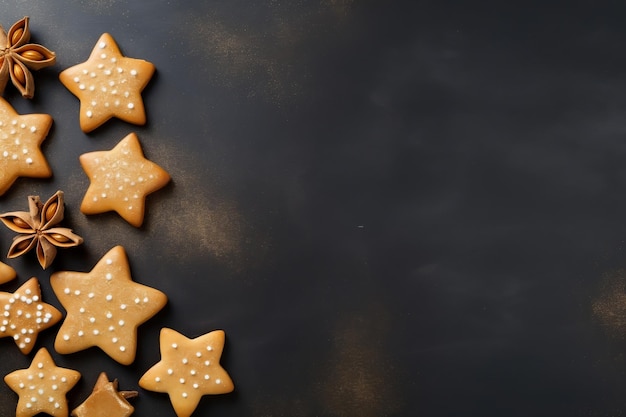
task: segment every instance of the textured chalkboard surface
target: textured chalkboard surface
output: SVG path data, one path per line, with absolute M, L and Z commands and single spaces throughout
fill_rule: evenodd
M 18 270 L 18 279 L 0 288 L 11 292 L 33 275 L 41 280 L 44 300 L 60 308 L 48 282 L 51 273 L 62 270 L 89 271 L 106 251 L 118 244 L 126 247 L 134 280 L 160 289 L 170 297 L 167 307 L 140 328 L 138 357 L 130 367 L 118 364 L 97 349 L 61 356 L 52 347 L 58 325 L 42 333 L 36 345 L 49 347 L 57 364 L 79 370 L 84 376 L 68 397 L 72 409 L 89 395 L 99 371 L 119 380 L 121 390 L 140 390 L 133 402 L 138 417 L 174 415 L 167 396 L 138 389 L 138 378 L 159 359 L 158 337 L 161 327 L 171 327 L 191 338 L 219 328 L 227 333 L 222 364 L 236 383 L 234 393 L 203 398 L 194 416 L 617 416 L 626 414 L 626 125 L 626 6 L 619 2 L 297 0 L 162 1 L 68 0 L 31 2 L 0 0 L 0 24 L 7 28 L 21 17 L 30 15 L 32 38 L 57 53 L 57 65 L 37 72 L 35 99 L 26 101 L 9 85 L 4 96 L 21 113 L 49 113 L 55 122 L 43 149 L 55 175 L 49 180 L 21 179 L 0 199 L 0 211 L 25 210 L 27 195 L 49 196 L 59 189 L 66 193 L 66 224 L 86 239 L 81 247 L 60 251 L 53 265 L 43 272 L 32 255 L 5 260 L 13 232 L 0 228 L 1 259 Z M 125 56 L 152 61 L 158 70 L 143 94 L 148 120 L 144 127 L 113 120 L 87 135 L 78 126 L 78 100 L 58 82 L 59 71 L 86 60 L 100 34 L 112 33 Z M 171 173 L 172 183 L 149 197 L 145 224 L 137 230 L 115 214 L 84 216 L 78 209 L 89 182 L 77 160 L 82 153 L 110 149 L 131 131 L 137 133 L 147 157 Z M 34 353 L 24 357 L 9 338 L 0 340 L 0 375 L 28 366 Z M 0 415 L 13 414 L 18 396 L 0 382 Z

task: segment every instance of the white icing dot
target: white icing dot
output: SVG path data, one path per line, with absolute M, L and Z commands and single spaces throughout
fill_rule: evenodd
M 113 297 L 112 296 L 111 294 L 107 294 L 105 298 L 107 301 L 111 301 Z
M 128 103 L 127 106 L 129 109 L 133 109 L 134 108 L 134 104 L 132 103 Z
M 161 380 L 161 378 L 157 376 L 156 378 L 155 376 L 155 382 L 160 382 Z
M 120 351 L 124 352 L 126 349 L 126 347 L 124 346 L 120 346 L 119 349 Z
M 68 341 L 70 338 L 70 336 L 66 334 L 63 336 L 63 340 Z
M 179 380 L 180 384 L 184 384 L 185 383 L 185 379 L 184 378 L 180 378 Z
M 171 368 L 167 370 L 168 375 L 172 375 L 173 374 L 173 370 Z
M 104 49 L 106 47 L 106 43 L 103 41 L 99 43 L 99 47 L 100 49 Z
M 92 118 L 93 116 L 93 112 L 90 110 L 89 109 L 86 113 L 86 115 L 88 118 Z
M 137 74 L 137 70 L 133 69 L 130 71 L 130 73 L 132 76 L 136 76 Z
M 177 349 L 178 345 L 176 343 L 172 343 L 171 347 L 175 349 Z

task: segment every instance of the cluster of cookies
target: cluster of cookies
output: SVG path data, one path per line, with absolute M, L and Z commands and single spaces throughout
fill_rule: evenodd
M 137 348 L 137 328 L 158 313 L 167 304 L 167 296 L 161 291 L 133 281 L 126 252 L 122 246 L 116 246 L 103 256 L 90 272 L 61 271 L 52 273 L 49 284 L 67 315 L 42 300 L 39 280 L 33 277 L 12 293 L 0 292 L 0 337 L 11 337 L 22 353 L 31 354 L 39 333 L 61 322 L 53 346 L 58 354 L 69 354 L 96 346 L 120 364 L 129 365 L 135 360 Z M 62 71 L 59 77 L 64 86 L 80 100 L 80 128 L 89 133 L 113 117 L 138 125 L 145 125 L 146 118 L 141 93 L 155 71 L 154 65 L 146 61 L 123 56 L 110 34 L 102 34 L 87 61 Z M 86 153 L 78 161 L 91 181 L 80 206 L 80 212 L 88 215 L 114 211 L 132 226 L 140 227 L 143 221 L 147 196 L 165 186 L 170 180 L 169 174 L 155 163 L 145 158 L 137 134 L 131 133 L 110 150 Z M 161 359 L 140 378 L 139 385 L 144 389 L 168 394 L 178 417 L 188 417 L 193 413 L 203 395 L 228 393 L 234 389 L 232 380 L 219 363 L 225 340 L 225 332 L 218 330 L 190 339 L 172 329 L 163 328 L 160 335 Z M 4 194 L 19 177 L 46 178 L 53 174 L 39 146 L 48 135 L 53 119 L 47 114 L 19 114 L 0 96 L 0 195 Z M 28 198 L 28 211 L 13 211 L 0 215 L 0 221 L 16 234 L 7 256 L 13 258 L 34 250 L 41 267 L 46 269 L 54 260 L 58 249 L 83 244 L 83 239 L 71 230 L 60 225 L 64 215 L 63 192 L 59 191 L 45 202 L 35 195 Z M 19 395 L 16 413 L 17 417 L 29 417 L 43 412 L 58 417 L 67 417 L 69 413 L 66 395 L 79 380 L 80 372 L 56 366 L 47 348 L 39 348 L 29 368 L 17 370 L 5 376 L 6 384 Z M 30 43 L 29 19 L 25 17 L 5 32 L 0 28 L 0 63 L 0 94 L 9 80 L 28 99 L 34 95 L 34 81 L 29 69 L 37 70 L 55 63 L 55 54 L 43 46 Z M 91 395 L 70 414 L 75 417 L 114 416 L 130 416 L 134 410 L 127 400 L 137 395 L 136 391 L 118 391 L 117 383 L 101 373 Z M 0 262 L 0 284 L 10 281 L 18 275 L 12 267 Z

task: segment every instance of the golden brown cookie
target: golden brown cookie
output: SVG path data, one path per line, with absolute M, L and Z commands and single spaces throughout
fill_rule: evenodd
M 144 106 L 141 93 L 150 80 L 155 70 L 154 65 L 148 61 L 126 57 L 122 55 L 116 42 L 110 34 L 105 33 L 100 37 L 87 61 L 67 69 L 60 73 L 59 77 L 61 82 L 80 100 L 80 127 L 85 132 L 90 132 L 113 117 L 138 125 L 143 125 L 146 121 Z
M 122 246 L 116 246 L 103 256 L 89 273 L 65 271 L 52 274 L 50 281 L 52 288 L 60 302 L 67 311 L 67 315 L 58 332 L 54 346 L 58 353 L 67 354 L 83 350 L 96 345 L 117 362 L 126 365 L 131 364 L 135 358 L 137 342 L 137 327 L 152 317 L 165 306 L 167 299 L 165 294 L 153 288 L 132 281 L 127 256 Z
M 62 317 L 61 312 L 51 305 L 42 301 L 40 287 L 37 279 L 33 277 L 17 289 L 14 293 L 0 292 L 0 337 L 12 337 L 22 353 L 26 354 L 30 353 L 35 344 L 38 333 L 56 324 Z
M 2 262 L 0 262 L 0 284 L 3 284 L 8 282 L 16 278 L 16 271 L 10 266 Z
M 71 412 L 72 417 L 128 417 L 133 413 L 134 408 L 126 399 L 138 396 L 137 391 L 118 391 L 118 385 L 117 380 L 109 381 L 106 373 L 102 372 L 99 376 L 92 393 L 86 400 Z
M 110 151 L 99 151 L 87 153 L 80 156 L 80 162 L 90 181 L 90 185 L 84 197 L 80 208 L 81 212 L 87 215 L 115 211 L 130 224 L 139 228 L 143 223 L 145 208 L 145 201 L 147 196 L 165 186 L 170 180 L 169 174 L 159 166 L 145 158 L 136 133 L 130 133 Z
M 139 381 L 139 385 L 146 390 L 164 393 L 168 393 L 173 407 L 178 417 L 189 417 L 194 411 L 203 395 L 223 394 L 234 391 L 234 385 L 230 377 L 219 363 L 225 340 L 225 333 L 221 330 L 216 330 L 194 339 L 189 339 L 183 335 L 171 329 L 163 328 L 160 335 L 160 344 L 161 360 L 146 372 Z
M 74 387 L 80 378 L 80 372 L 65 368 L 57 367 L 49 353 L 45 348 L 41 348 L 34 357 L 29 368 L 14 371 L 5 376 L 4 380 L 9 387 L 19 395 L 16 413 L 16 417 L 31 417 L 41 413 L 45 413 L 55 417 L 68 417 L 68 409 L 66 393 Z
M 53 121 L 51 116 L 46 114 L 35 114 L 19 115 L 7 101 L 0 97 L 0 196 L 8 190 L 18 177 L 47 178 L 51 176 L 52 172 L 40 148 L 49 131 Z

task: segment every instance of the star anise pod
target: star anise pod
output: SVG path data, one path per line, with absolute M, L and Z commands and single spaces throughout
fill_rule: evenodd
M 13 84 L 20 92 L 24 98 L 32 98 L 35 90 L 34 80 L 30 70 L 36 70 L 53 65 L 56 59 L 55 53 L 40 44 L 29 44 L 30 38 L 29 21 L 28 17 L 24 17 L 13 25 L 6 34 L 4 30 L 0 25 L 0 96 L 3 92 L 10 77 Z
M 64 212 L 63 191 L 57 191 L 49 200 L 43 203 L 38 196 L 28 196 L 29 212 L 19 211 L 7 213 L 0 215 L 0 220 L 10 229 L 20 234 L 16 235 L 6 257 L 15 258 L 24 254 L 35 248 L 38 260 L 43 269 L 47 268 L 55 258 L 57 251 L 57 247 L 73 247 L 82 243 L 83 239 L 67 228 L 61 227 L 54 227 L 63 220 Z

